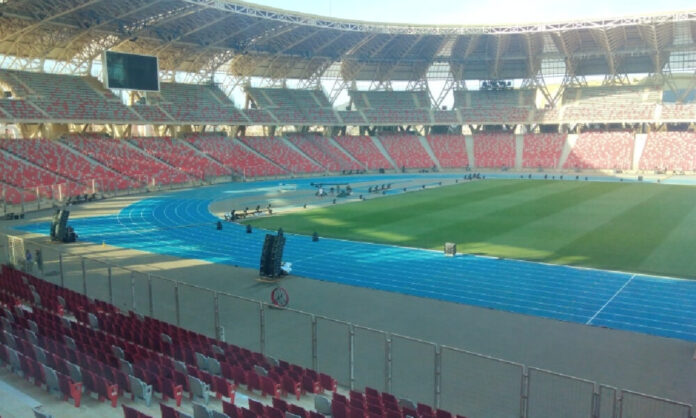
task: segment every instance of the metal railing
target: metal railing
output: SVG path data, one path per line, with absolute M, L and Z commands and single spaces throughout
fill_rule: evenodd
M 360 390 L 367 386 L 467 416 L 504 417 L 663 418 L 692 418 L 692 406 L 684 403 L 600 384 L 587 380 L 418 339 L 357 325 L 352 323 L 288 308 L 279 308 L 263 302 L 121 267 L 104 261 L 63 252 L 59 248 L 19 237 L 0 234 L 0 262 L 14 265 L 48 281 L 97 299 L 109 302 L 122 310 L 140 313 L 225 341 L 331 375 L 344 387 Z M 33 253 L 31 263 L 25 262 L 26 251 Z

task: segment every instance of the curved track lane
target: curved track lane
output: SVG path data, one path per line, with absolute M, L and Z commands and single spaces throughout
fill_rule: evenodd
M 441 252 L 323 238 L 318 242 L 312 242 L 310 237 L 287 234 L 284 259 L 293 262 L 293 273 L 304 277 L 544 317 L 688 340 L 696 342 L 696 281 L 653 277 L 624 273 L 464 255 L 451 258 L 443 257 Z M 225 223 L 223 231 L 216 231 L 214 224 L 218 219 L 209 212 L 211 202 L 237 197 L 260 196 L 277 182 L 233 184 L 176 192 L 140 201 L 121 210 L 118 215 L 71 220 L 82 240 L 169 255 L 257 269 L 264 235 L 260 229 L 248 235 L 243 225 Z M 356 181 L 390 181 L 395 184 L 425 177 L 405 176 L 356 177 Z M 300 189 L 310 190 L 313 179 L 286 180 Z M 47 224 L 33 224 L 20 229 L 45 234 Z M 356 193 L 367 192 L 357 188 Z

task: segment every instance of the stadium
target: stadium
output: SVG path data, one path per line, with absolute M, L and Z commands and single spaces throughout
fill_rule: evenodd
M 295 12 L 233 0 L 0 0 L 0 323 L 0 415 L 12 417 L 455 418 L 492 417 L 693 418 L 696 401 L 696 188 L 696 11 L 540 23 L 448 25 L 362 21 Z

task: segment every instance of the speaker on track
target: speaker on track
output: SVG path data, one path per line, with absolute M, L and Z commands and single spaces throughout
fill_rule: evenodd
M 264 242 L 262 249 L 260 260 L 260 276 L 271 276 L 271 254 L 274 243 L 276 237 L 270 234 L 266 234 Z
M 54 218 L 52 225 L 52 232 L 51 236 L 52 240 L 57 241 L 66 242 L 68 233 L 67 224 L 69 218 L 70 212 L 69 210 L 61 209 Z
M 275 238 L 271 247 L 270 260 L 270 276 L 275 277 L 279 277 L 282 273 L 281 266 L 283 255 L 285 241 L 285 237 L 283 235 L 279 235 L 275 237 Z
M 56 230 L 60 220 L 60 210 L 56 210 L 56 211 L 53 217 L 50 228 L 50 237 L 52 240 L 56 240 Z

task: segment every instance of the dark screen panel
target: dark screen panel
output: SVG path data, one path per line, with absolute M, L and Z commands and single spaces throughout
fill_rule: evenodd
M 106 66 L 106 84 L 108 88 L 121 89 L 153 91 L 159 91 L 158 68 L 157 57 L 121 53 L 109 51 L 106 51 L 105 56 Z

